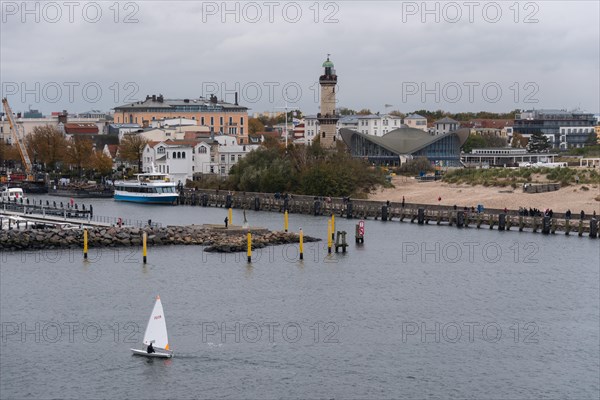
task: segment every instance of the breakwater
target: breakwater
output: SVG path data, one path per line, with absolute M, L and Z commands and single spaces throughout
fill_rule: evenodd
M 299 235 L 295 233 L 289 233 L 269 230 L 264 228 L 251 228 L 231 227 L 227 229 L 221 226 L 192 225 L 188 226 L 176 226 L 139 228 L 131 227 L 97 227 L 88 229 L 88 245 L 93 248 L 141 246 L 143 232 L 147 233 L 147 246 L 172 245 L 200 245 L 207 246 L 203 251 L 228 253 L 246 251 L 246 235 L 248 231 L 253 234 L 252 245 L 253 249 L 274 245 L 293 243 L 299 243 Z M 64 249 L 83 248 L 84 229 L 28 229 L 26 230 L 5 230 L 0 232 L 0 250 L 12 251 L 29 250 Z M 304 235 L 304 242 L 310 242 L 321 240 Z
M 552 217 L 546 216 L 528 216 L 520 215 L 518 210 L 484 209 L 480 211 L 462 206 L 451 206 L 379 201 L 343 198 L 320 197 L 300 195 L 289 195 L 285 196 L 268 193 L 242 192 L 231 192 L 219 190 L 194 190 L 186 189 L 180 192 L 179 204 L 195 206 L 247 209 L 258 211 L 285 212 L 322 216 L 335 215 L 339 217 L 351 219 L 368 219 L 417 223 L 455 226 L 460 228 L 469 227 L 496 229 L 502 231 L 516 230 L 552 234 L 558 233 L 584 235 L 594 238 L 598 237 L 598 220 L 592 216 L 574 219 L 568 218 L 565 213 L 554 212 Z

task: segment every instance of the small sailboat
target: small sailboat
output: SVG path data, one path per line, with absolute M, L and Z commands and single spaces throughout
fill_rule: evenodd
M 159 295 L 157 298 L 144 334 L 143 345 L 146 346 L 144 350 L 131 349 L 134 355 L 156 358 L 171 358 L 174 352 L 169 349 L 167 330 L 162 304 Z M 148 347 L 151 343 L 154 350 L 154 352 L 148 354 Z

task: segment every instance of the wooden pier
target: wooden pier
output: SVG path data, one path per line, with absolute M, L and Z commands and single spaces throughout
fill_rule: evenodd
M 335 215 L 336 217 L 417 223 L 455 226 L 459 228 L 480 228 L 485 227 L 502 231 L 526 231 L 550 234 L 562 233 L 568 235 L 588 236 L 594 238 L 598 238 L 598 219 L 588 216 L 583 219 L 567 219 L 564 213 L 554 213 L 552 217 L 519 215 L 517 210 L 486 209 L 483 213 L 460 207 L 455 208 L 450 206 L 417 204 L 363 200 L 296 195 L 278 196 L 266 193 L 234 192 L 219 190 L 191 190 L 187 189 L 181 192 L 179 203 L 192 206 L 234 208 L 258 211 L 285 212 L 321 216 Z

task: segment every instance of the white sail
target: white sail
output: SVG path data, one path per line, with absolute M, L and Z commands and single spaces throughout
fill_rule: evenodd
M 143 342 L 146 345 L 153 343 L 153 347 L 161 349 L 169 350 L 166 322 L 161 301 L 158 295 L 144 335 Z

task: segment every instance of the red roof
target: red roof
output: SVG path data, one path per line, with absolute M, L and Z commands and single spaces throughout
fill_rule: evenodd
M 99 130 L 97 125 L 93 123 L 67 123 L 64 125 L 65 133 L 70 134 L 98 134 Z

